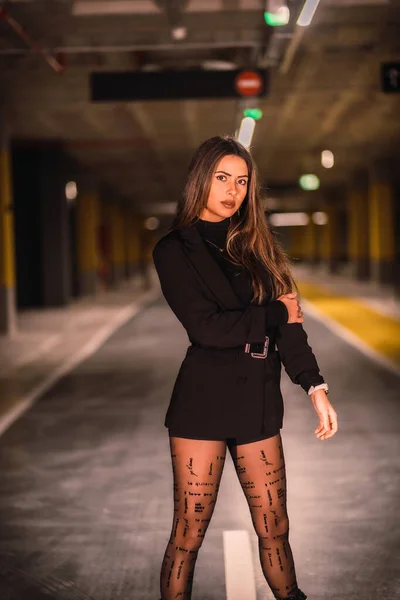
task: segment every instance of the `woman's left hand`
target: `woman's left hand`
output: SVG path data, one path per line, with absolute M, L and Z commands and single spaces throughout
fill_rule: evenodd
M 324 389 L 320 389 L 311 394 L 311 399 L 320 421 L 319 425 L 315 431 L 316 437 L 322 440 L 332 437 L 338 431 L 338 426 L 337 415 L 330 402 Z

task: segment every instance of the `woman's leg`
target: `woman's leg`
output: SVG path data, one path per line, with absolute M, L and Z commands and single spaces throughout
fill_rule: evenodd
M 162 565 L 160 578 L 161 600 L 168 600 L 179 599 L 190 600 L 191 596 L 196 559 L 210 521 L 215 506 L 226 454 L 226 441 L 194 440 L 171 436 L 170 441 L 174 486 L 174 513 L 172 529 Z
M 281 437 L 279 433 L 273 437 L 260 441 L 239 445 L 228 445 L 243 490 L 249 505 L 253 524 L 259 539 L 259 551 L 261 566 L 265 577 L 275 597 L 280 598 L 286 598 L 297 589 L 297 584 L 294 563 L 288 538 L 289 530 L 289 522 L 286 506 L 286 483 L 285 464 Z

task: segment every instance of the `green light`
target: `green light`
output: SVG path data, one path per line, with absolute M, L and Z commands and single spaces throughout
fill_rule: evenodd
M 300 177 L 299 182 L 300 187 L 304 190 L 315 190 L 319 188 L 320 186 L 320 181 L 318 177 L 316 175 L 312 174 L 305 174 Z
M 263 114 L 262 110 L 257 108 L 245 108 L 243 112 L 243 116 L 246 117 L 250 117 L 257 121 L 258 120 L 262 119 Z
M 283 26 L 288 24 L 290 14 L 287 8 L 285 10 L 281 10 L 277 13 L 273 13 L 266 11 L 264 13 L 264 17 L 266 24 L 273 27 L 278 26 Z

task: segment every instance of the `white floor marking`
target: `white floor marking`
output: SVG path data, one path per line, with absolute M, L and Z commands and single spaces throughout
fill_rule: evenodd
M 103 327 L 77 352 L 53 371 L 48 377 L 35 387 L 27 394 L 21 397 L 13 408 L 0 418 L 0 436 L 4 433 L 8 427 L 28 409 L 32 406 L 37 399 L 50 388 L 63 376 L 74 368 L 99 349 L 112 334 L 138 313 L 142 306 L 144 301 L 144 297 L 149 301 L 152 297 L 152 292 L 146 294 L 138 303 L 135 302 L 119 311 L 113 319 Z
M 224 559 L 227 600 L 256 600 L 256 594 L 255 579 L 250 539 L 248 531 L 224 531 L 223 534 Z
M 334 333 L 352 345 L 372 359 L 379 363 L 396 375 L 400 376 L 400 369 L 396 364 L 388 358 L 380 354 L 365 343 L 357 336 L 332 318 L 328 316 L 317 308 L 309 301 L 302 299 L 301 303 L 304 307 L 305 312 L 308 313 L 321 322 Z

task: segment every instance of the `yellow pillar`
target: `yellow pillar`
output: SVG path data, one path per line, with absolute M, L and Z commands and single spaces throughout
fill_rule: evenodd
M 395 217 L 394 194 L 393 185 L 387 180 L 378 178 L 370 183 L 369 194 L 369 233 L 371 274 L 373 279 L 381 283 L 393 283 L 394 269 L 395 243 Z
M 123 279 L 127 277 L 127 271 L 126 267 L 127 263 L 126 235 L 126 226 L 125 222 L 126 214 L 126 209 L 121 205 L 116 205 L 117 231 L 118 232 L 117 239 L 117 243 L 116 264 L 118 265 L 118 269 L 120 273 L 120 278 Z
M 11 334 L 15 331 L 16 325 L 15 288 L 16 284 L 15 267 L 15 252 L 14 229 L 12 190 L 12 183 L 10 151 L 6 144 L 0 144 L 0 334 Z
M 122 206 L 117 203 L 108 203 L 105 205 L 106 213 L 106 220 L 108 227 L 109 237 L 110 263 L 110 276 L 111 282 L 115 284 L 119 282 L 124 278 L 125 272 L 125 248 L 124 219 Z
M 369 234 L 368 211 L 368 191 L 362 187 L 356 187 L 349 190 L 347 196 L 348 222 L 348 255 L 353 268 L 353 273 L 356 278 L 360 280 L 365 280 L 369 278 Z
M 78 195 L 77 202 L 77 251 L 80 293 L 83 295 L 96 293 L 97 289 L 97 280 L 99 264 L 99 250 L 98 246 L 99 240 L 99 225 L 100 221 L 99 212 L 100 212 L 98 194 L 94 191 L 89 192 L 84 192 Z

